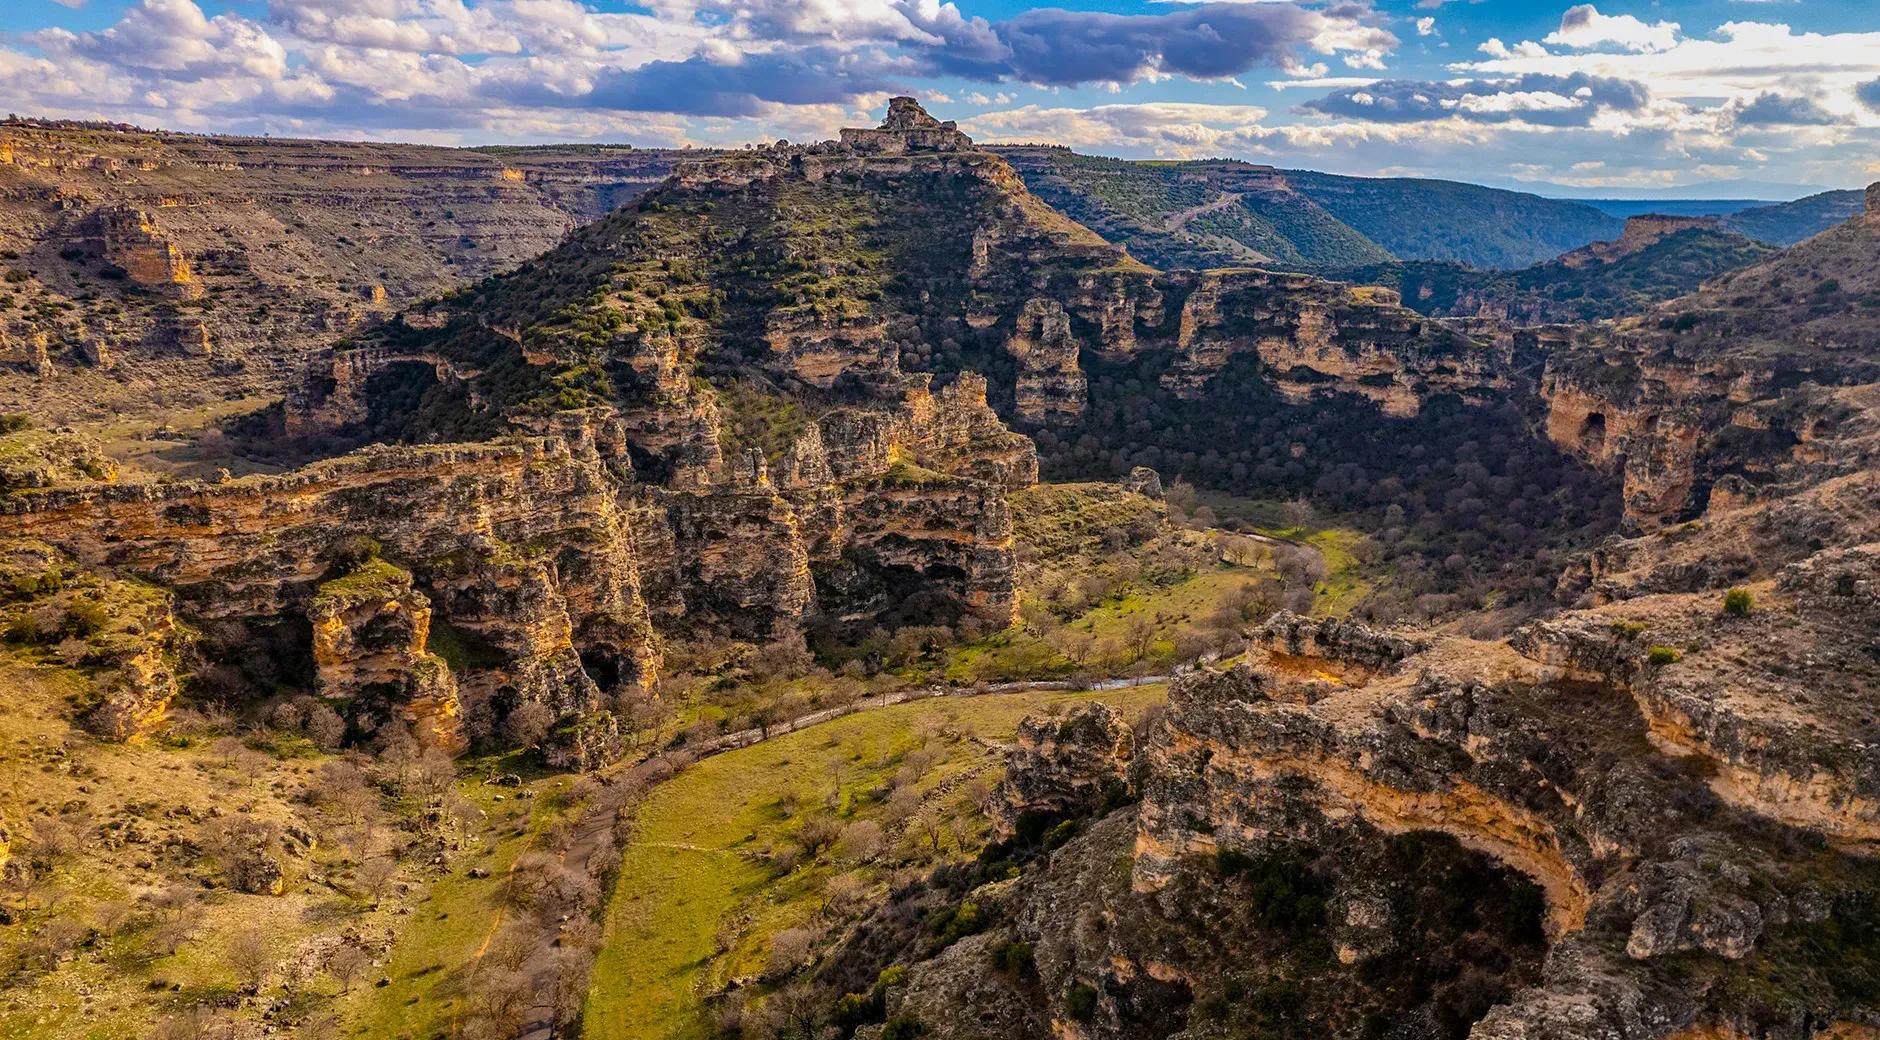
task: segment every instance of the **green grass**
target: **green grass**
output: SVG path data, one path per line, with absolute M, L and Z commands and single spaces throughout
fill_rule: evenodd
M 1245 498 L 1212 491 L 1201 491 L 1197 497 L 1198 504 L 1212 508 L 1222 522 L 1238 520 L 1250 525 L 1256 533 L 1309 546 L 1322 554 L 1326 567 L 1325 575 L 1316 586 L 1315 614 L 1329 616 L 1343 615 L 1359 604 L 1373 589 L 1371 578 L 1354 554 L 1354 547 L 1367 536 L 1364 531 L 1338 522 L 1338 517 L 1316 517 L 1302 525 L 1291 524 L 1283 516 L 1285 504 L 1278 500 Z
M 824 882 L 839 868 L 819 858 L 782 877 L 754 853 L 786 838 L 804 819 L 823 810 L 831 795 L 839 821 L 876 817 L 882 809 L 868 796 L 899 769 L 922 724 L 944 720 L 957 739 L 935 741 L 941 756 L 919 784 L 929 812 L 942 809 L 937 800 L 962 796 L 946 779 L 993 766 L 994 752 L 969 738 L 1009 739 L 1022 716 L 1071 702 L 1100 699 L 1130 710 L 1142 709 L 1166 695 L 1160 686 L 1097 694 L 1030 693 L 920 702 L 858 714 L 703 761 L 652 792 L 637 814 L 637 835 L 626 850 L 606 914 L 604 945 L 597 961 L 584 1018 L 584 1035 L 591 1040 L 653 1040 L 708 1037 L 711 1029 L 701 1016 L 700 991 L 757 971 L 772 934 L 808 918 L 821 903 Z M 716 954 L 717 938 L 728 920 L 736 933 L 724 955 Z
M 1225 567 L 1219 570 L 1203 572 L 1168 587 L 1136 587 L 1127 594 L 1093 607 L 1066 627 L 1091 633 L 1099 645 L 1107 640 L 1121 644 L 1134 617 L 1148 617 L 1155 626 L 1155 636 L 1142 660 L 1153 673 L 1173 665 L 1174 635 L 1180 628 L 1199 624 L 1229 600 L 1240 586 L 1269 575 L 1270 571 L 1253 568 Z M 1024 628 L 1014 628 L 954 649 L 948 656 L 944 676 L 947 681 L 957 683 L 1047 678 L 1069 675 L 1078 668 L 1047 640 Z
M 568 774 L 529 777 L 522 788 L 489 787 L 478 780 L 487 770 L 467 763 L 458 790 L 486 814 L 483 846 L 454 863 L 450 873 L 431 885 L 423 899 L 415 905 L 384 965 L 376 971 L 391 980 L 389 986 L 357 986 L 346 1012 L 349 1034 L 364 1037 L 429 1037 L 451 1034 L 464 1000 L 465 978 L 501 926 L 509 871 L 514 862 L 565 814 L 561 796 L 573 780 Z M 492 760 L 487 771 L 511 772 L 516 762 Z M 471 868 L 481 868 L 488 877 L 469 877 Z M 533 792 L 532 799 L 518 798 L 523 791 Z
M 366 561 L 349 574 L 323 583 L 318 589 L 317 598 L 342 600 L 347 602 L 391 598 L 401 585 L 409 584 L 409 573 L 377 557 Z

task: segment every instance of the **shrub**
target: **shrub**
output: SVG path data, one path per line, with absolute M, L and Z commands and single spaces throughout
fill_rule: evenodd
M 30 428 L 32 424 L 30 417 L 24 413 L 5 413 L 0 415 L 0 434 L 19 432 Z
M 1080 1022 L 1089 1022 L 1094 1018 L 1099 994 L 1095 988 L 1083 982 L 1077 982 L 1072 985 L 1066 995 L 1065 1002 L 1067 1013 L 1074 1020 Z
M 1643 633 L 1646 627 L 1645 623 L 1620 619 L 1612 622 L 1610 628 L 1614 635 L 1623 638 L 1633 638 Z
M 992 958 L 995 969 L 1006 974 L 1021 976 L 1030 975 L 1035 969 L 1035 953 L 1032 943 L 1020 941 L 1013 941 L 994 947 Z
M 928 1034 L 927 1027 L 913 1015 L 904 1013 L 888 1021 L 884 1026 L 880 1034 L 881 1040 L 910 1040 Z
M 1325 907 L 1324 885 L 1312 871 L 1305 857 L 1292 848 L 1278 848 L 1253 857 L 1228 849 L 1217 850 L 1215 865 L 1217 872 L 1227 878 L 1242 877 L 1248 879 L 1251 907 L 1267 924 L 1284 929 L 1315 925 L 1323 919 Z
M 6 623 L 4 629 L 0 629 L 0 638 L 8 643 L 26 645 L 38 643 L 45 638 L 37 619 L 29 613 L 17 616 Z
M 67 634 L 81 639 L 90 637 L 102 631 L 110 621 L 110 613 L 102 604 L 86 600 L 72 603 L 66 610 L 63 628 Z
M 1648 662 L 1655 667 L 1660 667 L 1674 663 L 1680 660 L 1682 655 L 1680 651 L 1673 647 L 1661 645 L 1654 645 L 1648 652 Z
M 930 920 L 930 926 L 935 933 L 930 945 L 930 952 L 935 954 L 963 938 L 985 930 L 992 922 L 989 915 L 983 912 L 979 904 L 967 899 L 956 907 L 948 907 L 936 912 Z
M 1731 588 L 1725 594 L 1723 600 L 1723 612 L 1727 615 L 1737 617 L 1747 616 L 1751 612 L 1753 597 L 1749 590 L 1742 588 Z

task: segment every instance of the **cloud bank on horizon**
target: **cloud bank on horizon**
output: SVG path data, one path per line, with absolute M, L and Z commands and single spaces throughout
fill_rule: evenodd
M 21 114 L 103 119 L 185 130 L 465 143 L 612 140 L 654 146 L 829 137 L 837 127 L 871 121 L 889 94 L 913 93 L 984 141 L 1047 141 L 1114 156 L 1229 157 L 1355 173 L 1431 175 L 1490 181 L 1636 189 L 1733 180 L 1850 186 L 1880 178 L 1880 13 L 1838 4 L 1662 0 L 1626 13 L 1622 0 L 1544 11 L 1514 0 L 1247 0 L 1240 2 L 1119 0 L 1098 11 L 1030 6 L 1016 0 L 783 0 L 18 0 L 0 15 L 0 106 Z

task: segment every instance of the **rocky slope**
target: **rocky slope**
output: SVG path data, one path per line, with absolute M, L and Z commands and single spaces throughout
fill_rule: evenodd
M 1791 598 L 1765 618 L 1715 623 L 1715 602 L 1645 603 L 1538 624 L 1504 644 L 1405 638 L 1282 614 L 1262 629 L 1245 664 L 1177 682 L 1165 720 L 1134 742 L 1097 708 L 1067 719 L 1028 722 L 999 800 L 1008 816 L 1087 831 L 1014 881 L 984 887 L 968 896 L 993 928 L 914 964 L 882 1013 L 951 1036 L 1283 1036 L 1304 1029 L 1319 1035 L 1512 1038 L 1870 1036 L 1880 1019 L 1880 968 L 1866 944 L 1876 922 L 1871 727 L 1848 702 L 1790 700 L 1767 683 L 1819 684 L 1828 674 L 1780 679 L 1719 673 L 1774 631 L 1802 627 L 1831 647 L 1873 620 L 1871 551 L 1827 552 L 1780 582 Z M 1872 665 L 1844 652 L 1818 659 L 1835 682 L 1872 687 Z M 1114 812 L 1085 793 L 1133 777 L 1140 804 Z M 995 952 L 1024 946 L 1029 971 L 1007 972 Z M 1469 907 L 1447 906 L 1442 887 L 1469 885 Z M 1842 742 L 1792 739 L 1825 728 L 1843 733 Z M 1708 632 L 1672 655 L 1664 644 Z
M 0 126 L 0 248 L 7 280 L 0 288 L 0 363 L 39 377 L 0 384 L 0 412 L 32 406 L 45 419 L 70 420 L 112 411 L 146 415 L 225 395 L 278 393 L 307 353 L 391 313 L 399 306 L 516 264 L 553 246 L 567 231 L 612 209 L 664 177 L 681 153 L 625 148 L 464 149 L 188 135 L 97 125 L 16 120 Z
M 1775 249 L 1721 229 L 1715 219 L 1649 216 L 1629 217 L 1624 234 L 1612 242 L 1595 242 L 1546 262 L 1514 272 L 1485 272 L 1442 263 L 1390 264 L 1336 272 L 1338 277 L 1364 284 L 1380 284 L 1394 289 L 1419 313 L 1444 317 L 1476 317 L 1523 324 L 1588 322 L 1640 313 L 1659 303 L 1693 291 L 1712 278 L 1767 258 Z
M 1759 264 L 1736 271 L 1641 316 L 1594 328 L 1548 358 L 1542 385 L 1549 404 L 1548 436 L 1584 457 L 1624 469 L 1628 515 L 1654 523 L 1693 515 L 1720 492 L 1723 507 L 1784 498 L 1831 476 L 1869 469 L 1873 456 L 1872 388 L 1880 370 L 1859 345 L 1872 339 L 1878 319 L 1866 303 L 1880 274 L 1872 257 L 1880 231 L 1880 191 L 1868 190 L 1868 212 Z
M 1099 709 L 1025 724 L 994 813 L 1005 839 L 955 891 L 983 927 L 968 939 L 939 933 L 926 950 L 903 955 L 868 1037 L 925 1028 L 946 1036 L 1441 1036 L 1507 1040 L 1872 1037 L 1879 1034 L 1880 771 L 1872 697 L 1880 682 L 1871 635 L 1880 624 L 1880 515 L 1873 510 L 1880 396 L 1860 340 L 1876 225 L 1875 211 L 1639 319 L 1546 338 L 1539 391 L 1552 408 L 1549 436 L 1622 468 L 1636 532 L 1608 541 L 1562 578 L 1561 594 L 1578 605 L 1490 640 L 1439 629 L 1395 632 L 1281 612 L 1256 630 L 1241 661 L 1176 680 L 1165 717 L 1132 735 Z M 1678 338 L 1717 322 L 1701 346 Z

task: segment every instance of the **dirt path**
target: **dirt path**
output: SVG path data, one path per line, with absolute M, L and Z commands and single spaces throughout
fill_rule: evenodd
M 1217 212 L 1237 203 L 1242 198 L 1239 194 L 1223 192 L 1217 199 L 1170 215 L 1165 219 L 1165 229 L 1169 231 L 1177 231 L 1197 217 L 1213 212 Z
M 747 747 L 832 720 L 915 701 L 1033 691 L 1100 691 L 1122 689 L 1170 681 L 1171 674 L 1105 680 L 1087 684 L 1054 680 L 1027 681 L 971 686 L 930 686 L 860 698 L 850 704 L 816 711 L 763 728 L 752 728 L 723 735 L 688 751 L 691 762 Z M 619 813 L 633 809 L 625 793 L 635 787 L 635 775 L 645 776 L 657 754 L 650 754 L 609 774 L 595 803 L 585 811 L 560 861 L 588 866 L 594 874 L 592 860 L 614 828 Z M 537 998 L 519 1030 L 517 1040 L 556 1040 L 554 1004 L 558 972 L 556 934 L 545 931 L 521 968 L 533 981 Z M 505 918 L 502 908 L 471 962 L 472 969 L 480 962 Z M 517 863 L 531 850 L 518 852 Z

